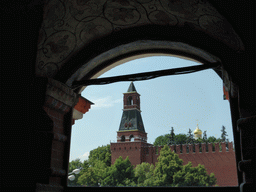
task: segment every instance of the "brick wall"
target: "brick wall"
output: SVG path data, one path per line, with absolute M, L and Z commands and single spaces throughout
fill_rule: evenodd
M 209 151 L 203 150 L 203 146 L 205 146 L 205 144 L 202 145 L 202 152 L 199 152 L 199 147 L 197 144 L 195 147 L 195 152 L 189 150 L 189 153 L 177 153 L 182 160 L 184 161 L 183 164 L 184 165 L 191 161 L 194 168 L 196 166 L 199 164 L 204 165 L 206 169 L 208 174 L 213 173 L 214 173 L 216 178 L 217 178 L 217 185 L 222 186 L 238 186 L 237 173 L 235 157 L 235 151 L 234 153 L 232 146 L 232 142 L 229 148 L 229 151 L 226 151 L 225 143 L 222 143 L 222 151 L 219 151 L 218 147 L 218 143 L 216 143 L 215 146 L 215 150 L 214 153 L 211 149 L 212 144 L 209 144 L 208 147 Z M 191 145 L 188 147 L 192 148 L 193 146 Z
M 129 160 L 131 161 L 132 165 L 136 165 L 141 163 L 142 161 L 142 142 L 122 142 L 118 143 L 111 143 L 111 164 L 114 164 L 115 160 L 121 156 L 122 156 L 123 159 L 126 159 L 127 156 L 129 156 Z
M 183 161 L 183 165 L 185 165 L 190 161 L 195 168 L 199 164 L 204 165 L 206 169 L 208 174 L 214 173 L 217 180 L 217 185 L 222 186 L 237 186 L 238 184 L 237 171 L 236 166 L 235 153 L 233 150 L 233 146 L 232 142 L 228 144 L 228 150 L 226 150 L 226 143 L 221 143 L 222 151 L 219 150 L 219 143 L 215 143 L 215 151 L 212 151 L 212 144 L 208 144 L 208 148 L 206 148 L 206 144 L 202 144 L 200 149 L 198 144 L 194 145 L 182 145 L 170 146 L 171 150 L 178 154 Z M 131 162 L 135 166 L 143 162 L 147 162 L 155 165 L 160 154 L 160 152 L 163 146 L 154 146 L 150 144 L 142 142 L 124 142 L 122 143 L 111 143 L 111 163 L 113 164 L 118 157 L 122 156 L 124 160 L 128 155 Z M 192 151 L 194 147 L 195 152 Z M 187 154 L 187 148 L 189 149 Z M 134 148 L 137 147 L 137 150 Z
M 54 184 L 61 185 L 62 173 L 64 174 L 65 173 L 64 168 L 63 166 L 65 141 L 67 140 L 66 136 L 64 136 L 64 128 L 63 124 L 64 118 L 64 114 L 57 110 L 44 106 L 44 109 L 52 120 L 53 122 L 53 129 L 51 133 L 53 141 L 52 139 L 51 157 L 50 168 L 51 175 L 49 178 L 49 183 Z

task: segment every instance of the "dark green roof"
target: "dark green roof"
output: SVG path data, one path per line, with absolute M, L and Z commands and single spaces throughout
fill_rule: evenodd
M 142 119 L 141 114 L 138 110 L 134 109 L 135 110 L 131 110 L 123 111 L 123 113 L 119 129 L 119 131 L 135 130 L 139 130 L 140 131 L 145 132 L 145 131 Z
M 133 83 L 132 81 L 129 87 L 127 92 L 137 92 Z

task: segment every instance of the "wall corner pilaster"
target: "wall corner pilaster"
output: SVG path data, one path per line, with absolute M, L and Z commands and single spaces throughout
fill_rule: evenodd
M 42 137 L 45 139 L 41 142 L 47 143 L 41 146 L 42 151 L 49 150 L 49 155 L 44 159 L 44 173 L 45 171 L 44 180 L 37 181 L 37 191 L 46 191 L 50 190 L 55 191 L 63 191 L 63 188 L 66 184 L 67 174 L 66 169 L 68 165 L 68 160 L 70 145 L 70 137 L 72 121 L 72 114 L 70 113 L 72 109 L 78 103 L 80 95 L 74 92 L 71 88 L 64 84 L 58 81 L 48 77 L 45 89 L 45 97 L 43 107 L 44 111 L 47 113 L 48 117 L 52 120 L 53 124 L 52 126 L 38 131 L 39 134 L 38 139 Z M 42 154 L 38 154 L 43 156 L 43 151 Z
M 80 95 L 75 93 L 71 88 L 64 84 L 58 81 L 51 78 L 48 78 L 46 93 L 45 105 L 51 108 L 59 111 L 62 113 L 66 113 L 78 103 Z

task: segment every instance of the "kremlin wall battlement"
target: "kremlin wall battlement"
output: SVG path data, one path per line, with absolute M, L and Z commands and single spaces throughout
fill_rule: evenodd
M 199 148 L 199 144 L 179 145 L 170 145 L 171 151 L 174 151 L 183 161 L 183 165 L 185 165 L 190 161 L 195 168 L 199 164 L 204 165 L 206 169 L 208 174 L 214 173 L 217 180 L 217 186 L 237 186 L 238 184 L 236 166 L 235 153 L 233 149 L 233 142 L 228 142 L 228 148 L 226 148 L 226 143 L 221 143 L 222 150 L 219 149 L 219 143 L 215 143 L 215 150 L 213 150 L 213 144 L 208 142 L 208 148 L 205 143 L 201 143 L 201 149 Z M 121 156 L 124 160 L 128 155 L 131 164 L 135 166 L 144 162 L 150 163 L 155 165 L 160 154 L 160 152 L 163 146 L 154 146 L 151 144 L 144 142 L 140 142 L 134 141 L 132 142 L 123 142 L 111 143 L 111 163 L 114 164 L 115 160 Z

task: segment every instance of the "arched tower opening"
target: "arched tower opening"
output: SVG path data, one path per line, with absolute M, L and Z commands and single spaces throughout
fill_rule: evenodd
M 121 137 L 121 142 L 125 142 L 125 136 L 123 134 Z
M 131 142 L 135 141 L 134 140 L 134 136 L 132 135 L 130 135 L 129 140 Z
M 127 100 L 127 105 L 133 105 L 133 101 L 132 96 L 129 96 Z

